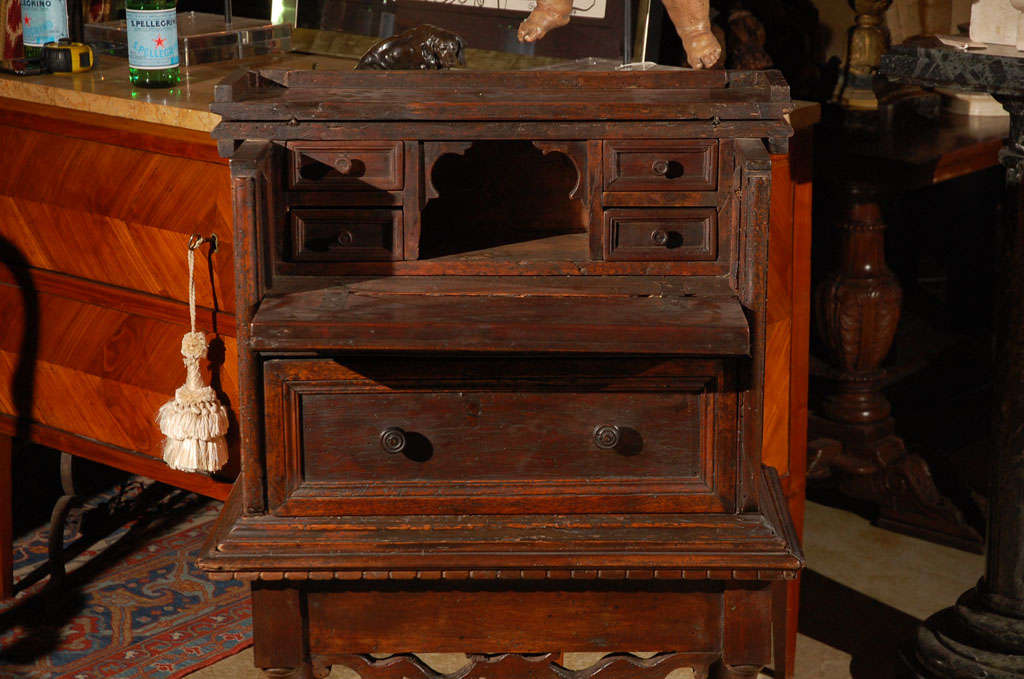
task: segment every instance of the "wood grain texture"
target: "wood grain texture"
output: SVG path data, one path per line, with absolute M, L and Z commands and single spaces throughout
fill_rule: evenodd
M 303 603 L 301 594 L 295 590 L 272 586 L 257 586 L 252 589 L 253 610 L 254 663 L 257 667 L 266 668 L 282 667 L 295 668 L 300 667 L 305 663 L 306 645 L 303 636 Z
M 746 588 L 729 588 L 725 590 L 722 604 L 724 618 L 722 652 L 722 662 L 728 665 L 736 665 L 760 667 L 769 664 L 772 658 L 771 636 L 763 634 L 764 628 L 771 628 L 771 604 L 772 592 L 771 587 L 759 584 Z
M 81 435 L 30 422 L 27 426 L 19 428 L 17 419 L 0 412 L 0 434 L 22 437 L 44 446 L 62 451 L 74 451 L 74 455 L 119 469 L 140 475 L 218 500 L 227 499 L 233 484 L 230 478 L 209 476 L 172 470 L 161 460 L 133 450 L 128 450 L 86 438 Z
M 160 458 L 162 436 L 153 421 L 156 411 L 185 380 L 180 355 L 181 336 L 187 329 L 187 310 L 182 309 L 183 318 L 176 323 L 147 317 L 47 293 L 38 294 L 39 327 L 35 328 L 34 402 L 31 416 L 36 422 Z M 17 340 L 22 331 L 23 308 L 18 288 L 0 284 L 0 310 L 12 331 L 0 337 L 0 412 L 16 412 L 15 394 L 11 391 L 12 379 L 19 361 Z M 237 400 L 235 357 L 236 353 L 234 338 L 224 337 L 215 342 L 214 383 L 229 403 Z
M 267 221 L 284 219 L 284 209 L 280 201 L 280 178 L 275 184 L 272 180 L 274 162 L 279 173 L 282 166 L 282 151 L 273 147 L 269 142 L 247 142 L 239 147 L 231 163 L 231 181 L 235 240 L 244 246 L 235 254 L 235 282 L 236 318 L 239 344 L 238 373 L 241 400 L 238 406 L 239 430 L 241 449 L 248 452 L 247 463 L 242 465 L 243 503 L 247 512 L 258 513 L 265 509 L 265 459 L 263 454 L 262 417 L 254 396 L 260 388 L 260 369 L 258 357 L 250 348 L 251 321 L 266 287 L 265 270 L 258 262 L 262 248 L 256 245 L 271 238 Z
M 685 648 L 694 652 L 715 652 L 721 647 L 719 620 L 723 613 L 721 597 L 707 583 L 640 586 L 629 592 L 578 586 L 519 587 L 518 591 L 481 586 L 417 591 L 399 587 L 363 588 L 307 593 L 312 636 L 309 643 L 322 655 L 349 652 L 379 652 L 395 648 L 408 648 L 409 640 L 414 638 L 419 648 L 429 648 L 431 652 L 520 653 L 536 652 L 538 640 L 543 639 L 546 648 L 557 648 L 564 652 L 614 650 L 625 648 Z M 640 626 L 634 624 L 636 611 L 644 611 L 647 624 Z M 422 620 L 435 621 L 424 628 Z
M 218 154 L 216 146 L 207 133 L 166 125 L 127 120 L 127 119 L 14 99 L 0 97 L 0 124 L 19 129 L 51 133 L 64 137 L 101 143 L 108 145 L 218 164 L 226 167 L 227 161 Z
M 537 351 L 671 353 L 695 355 L 746 355 L 750 350 L 746 317 L 735 298 L 653 297 L 644 299 L 606 298 L 570 298 L 528 295 L 513 297 L 504 295 L 452 296 L 440 295 L 362 296 L 344 288 L 327 288 L 266 299 L 253 319 L 251 347 L 261 350 L 286 349 L 345 349 L 430 350 L 442 345 L 445 351 Z
M 300 535 L 293 534 L 294 517 L 234 515 L 232 528 L 219 533 L 216 544 L 199 558 L 203 569 L 236 575 L 248 570 L 254 579 L 276 573 L 279 580 L 288 572 L 332 572 L 335 579 L 364 579 L 388 579 L 389 572 L 441 573 L 444 579 L 467 579 L 476 571 L 497 571 L 501 578 L 559 578 L 571 570 L 573 578 L 622 580 L 628 578 L 736 579 L 775 580 L 794 578 L 802 558 L 783 511 L 784 501 L 776 483 L 763 478 L 760 495 L 772 501 L 765 514 L 549 515 L 397 516 L 308 517 Z M 422 548 L 424 535 L 432 535 L 429 551 Z
M 215 288 L 211 288 L 210 275 L 197 275 L 197 294 L 201 304 L 232 310 L 230 201 L 225 170 L 221 164 L 186 159 L 8 126 L 0 124 L 0 143 L 9 161 L 0 166 L 0 215 L 4 235 L 33 268 L 55 271 L 172 299 L 187 300 L 187 271 L 184 253 L 188 235 L 198 231 L 206 235 L 216 233 L 221 240 L 221 247 L 211 260 Z M 25 177 L 39 177 L 40 181 L 25 181 Z
M 784 476 L 788 475 L 790 451 L 789 447 L 790 365 L 793 325 L 793 191 L 788 157 L 775 156 L 772 160 L 772 182 L 770 240 L 766 302 L 766 356 L 764 438 L 762 446 L 762 456 L 766 464 L 773 466 Z
M 305 634 L 301 669 L 291 657 L 275 665 L 273 673 L 327 672 L 327 665 L 394 640 L 390 650 L 440 649 L 544 652 L 547 644 L 583 649 L 629 647 L 643 638 L 699 657 L 723 676 L 746 676 L 771 659 L 771 582 L 793 579 L 803 563 L 776 474 L 761 464 L 771 161 L 762 139 L 786 137 L 787 89 L 773 73 L 616 75 L 575 73 L 473 74 L 428 79 L 419 74 L 392 74 L 366 82 L 363 75 L 248 72 L 219 87 L 217 108 L 227 119 L 215 134 L 234 155 L 237 292 L 245 474 L 242 501 L 232 503 L 199 563 L 217 579 L 236 577 L 297 594 L 308 606 L 300 623 L 278 631 L 287 649 Z M 400 199 L 404 216 L 420 210 L 417 261 L 327 263 L 313 271 L 283 260 L 282 228 L 293 209 L 396 208 Z M 402 193 L 384 188 L 378 199 L 332 205 L 279 188 L 287 175 L 282 143 L 367 141 L 408 152 L 404 173 L 377 173 L 411 182 Z M 704 262 L 604 262 L 604 209 L 699 210 L 718 219 L 717 250 Z M 589 446 L 618 452 L 624 430 L 637 430 L 646 445 L 627 459 L 591 456 Z M 376 676 L 424 670 L 405 653 L 390 661 L 362 660 Z M 493 671 L 530 676 L 527 658 L 503 655 Z M 645 172 L 677 174 L 691 183 L 647 182 Z M 624 195 L 604 188 L 610 174 L 626 178 Z M 521 186 L 503 206 L 490 188 Z M 709 388 L 707 365 L 733 377 Z M 594 672 L 627 677 L 633 673 L 613 662 Z M 623 158 L 605 168 L 607 145 L 617 144 Z M 511 180 L 508 165 L 528 168 Z
M 449 70 L 427 80 L 420 72 L 391 72 L 369 81 L 364 74 L 322 70 L 316 77 L 298 71 L 263 71 L 219 88 L 211 111 L 233 121 L 322 121 L 345 120 L 457 121 L 465 123 L 484 120 L 690 120 L 779 119 L 791 109 L 787 86 L 771 72 L 735 72 L 711 76 L 700 74 L 682 86 L 679 80 L 657 72 L 560 73 L 555 71 L 505 72 L 498 75 Z M 268 87 L 276 92 L 273 102 L 264 95 Z M 281 139 L 277 133 L 266 138 Z
M 521 359 L 511 358 L 428 360 L 394 356 L 379 360 L 278 360 L 265 363 L 268 495 L 274 514 L 300 516 L 473 512 L 485 513 L 631 511 L 729 511 L 735 478 L 729 471 L 737 455 L 734 431 L 737 418 L 733 378 L 718 361 Z M 595 428 L 612 424 L 622 429 L 622 440 L 611 450 L 601 450 L 595 443 Z M 393 454 L 381 449 L 383 430 L 400 427 L 405 449 Z
M 153 420 L 155 411 L 185 379 L 179 350 L 181 335 L 188 329 L 186 245 L 190 232 L 218 233 L 221 249 L 196 261 L 200 328 L 218 335 L 211 354 L 214 383 L 230 406 L 237 400 L 233 317 L 224 311 L 233 309 L 230 195 L 225 161 L 217 157 L 215 143 L 203 133 L 4 99 L 0 103 L 0 138 L 7 160 L 0 169 L 0 234 L 5 250 L 5 267 L 0 268 L 0 305 L 11 332 L 0 335 L 0 431 L 15 434 L 16 417 L 23 417 L 19 435 L 39 443 L 220 499 L 228 495 L 228 481 L 169 470 L 160 458 L 160 435 Z M 225 471 L 227 480 L 238 468 L 237 442 L 231 435 L 232 461 Z M 19 335 L 31 339 L 28 345 L 19 344 Z
M 764 462 L 778 469 L 797 535 L 802 535 L 806 484 L 810 311 L 811 204 L 813 167 L 813 127 L 799 128 L 791 140 L 788 155 L 772 157 L 772 194 L 766 308 L 765 416 L 762 447 Z M 776 645 L 776 672 L 792 676 L 798 621 L 799 583 L 790 583 L 773 605 L 787 609 L 780 618 L 786 627 Z

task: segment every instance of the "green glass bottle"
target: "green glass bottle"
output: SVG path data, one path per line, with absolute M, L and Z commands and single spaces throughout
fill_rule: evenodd
M 65 0 L 21 0 L 23 31 L 24 54 L 27 59 L 37 59 L 41 57 L 43 45 L 49 42 L 55 42 L 62 38 L 69 38 L 68 27 L 68 14 Z
M 176 20 L 176 0 L 126 0 L 126 16 L 130 80 L 133 85 L 153 88 L 172 87 L 180 82 L 179 56 Z

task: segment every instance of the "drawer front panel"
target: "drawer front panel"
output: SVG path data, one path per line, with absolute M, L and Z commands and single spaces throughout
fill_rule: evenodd
M 639 209 L 614 209 L 605 211 L 605 259 L 613 261 L 648 260 L 692 261 L 714 261 L 717 257 L 717 211 L 711 208 Z
M 401 259 L 401 253 L 403 217 L 401 210 L 371 209 L 324 209 L 303 208 L 292 210 L 291 223 L 291 260 L 299 262 L 316 262 L 390 260 Z
M 377 142 L 290 142 L 291 160 L 289 168 L 289 186 L 294 189 L 367 191 L 372 190 L 398 190 L 403 188 L 403 147 L 401 142 L 385 141 Z
M 307 411 L 303 419 L 305 473 L 319 479 L 381 480 L 410 481 L 584 478 L 590 476 L 644 476 L 696 477 L 699 473 L 700 441 L 699 395 L 695 392 L 619 393 L 468 391 L 433 392 L 353 394 L 341 399 L 334 394 L 312 395 L 304 400 Z M 405 433 L 405 448 L 397 454 L 389 454 L 381 432 L 398 429 Z M 343 455 L 331 454 L 340 439 L 345 441 Z M 613 444 L 617 426 L 620 444 Z
M 628 141 L 609 141 L 605 143 L 605 191 L 674 191 L 713 191 L 717 189 L 718 140 L 693 140 L 669 142 L 654 140 L 632 140 Z
M 722 420 L 735 420 L 735 395 L 728 385 L 724 362 L 712 360 L 421 359 L 399 358 L 392 360 L 280 360 L 267 362 L 268 464 L 279 468 L 269 478 L 291 479 L 270 494 L 279 514 L 492 512 L 721 511 L 729 504 L 720 494 L 729 481 L 717 456 L 735 453 L 735 426 L 722 426 Z

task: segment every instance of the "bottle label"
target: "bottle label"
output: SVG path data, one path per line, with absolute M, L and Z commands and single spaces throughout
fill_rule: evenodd
M 68 29 L 68 21 L 65 0 L 21 0 L 23 32 L 23 41 L 26 46 L 35 47 L 41 47 L 48 42 L 52 42 L 69 36 Z
M 152 70 L 171 68 L 179 66 L 179 55 L 176 22 L 176 8 L 158 10 L 140 10 L 126 9 L 126 16 L 129 66 L 137 69 Z

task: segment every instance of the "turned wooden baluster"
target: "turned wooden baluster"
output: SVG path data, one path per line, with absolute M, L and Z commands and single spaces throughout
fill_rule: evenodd
M 884 27 L 885 14 L 894 0 L 849 0 L 849 4 L 856 14 L 855 24 L 850 30 L 849 36 L 847 68 L 840 100 L 843 107 L 856 110 L 874 110 L 878 108 L 878 102 L 872 87 L 872 80 L 877 71 L 881 56 L 889 46 L 888 30 Z
M 818 329 L 827 347 L 834 365 L 847 374 L 834 393 L 825 398 L 821 406 L 823 414 L 836 421 L 854 424 L 864 424 L 883 420 L 890 415 L 891 408 L 878 383 L 879 369 L 890 350 L 899 319 L 902 296 L 900 285 L 884 260 L 884 225 L 880 208 L 873 195 L 855 187 L 843 222 L 838 225 L 841 242 L 838 268 L 819 285 L 815 295 Z

